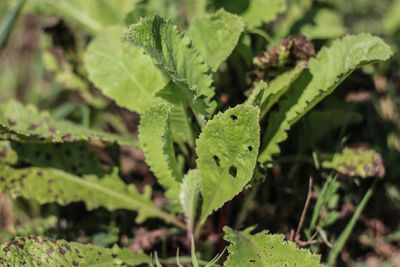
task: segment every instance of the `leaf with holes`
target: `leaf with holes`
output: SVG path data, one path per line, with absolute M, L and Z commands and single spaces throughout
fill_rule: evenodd
M 210 101 L 214 94 L 214 88 L 211 86 L 212 82 L 211 71 L 197 50 L 191 44 L 190 40 L 183 34 L 179 34 L 176 26 L 160 17 L 155 16 L 151 18 L 142 18 L 139 23 L 131 25 L 128 30 L 124 35 L 123 40 L 130 42 L 135 45 L 141 47 L 152 57 L 156 64 L 161 65 L 170 75 L 173 81 L 178 84 L 186 90 L 190 96 L 189 100 L 198 113 L 204 116 L 209 115 L 209 111 L 197 107 L 194 102 L 201 102 L 205 105 L 199 105 L 205 107 L 211 105 Z
M 182 178 L 177 165 L 172 139 L 169 123 L 170 112 L 171 108 L 165 104 L 158 104 L 151 107 L 142 117 L 139 129 L 139 139 L 147 162 L 157 178 L 158 182 L 166 189 L 166 195 L 176 209 L 180 210 L 179 194 L 180 188 L 179 182 L 180 182 Z
M 225 202 L 230 200 L 237 194 L 242 191 L 243 187 L 248 183 L 252 176 L 259 147 L 259 140 L 260 130 L 258 121 L 259 117 L 259 108 L 246 105 L 239 105 L 234 108 L 229 109 L 223 113 L 218 113 L 212 120 L 208 121 L 196 143 L 197 144 L 196 151 L 198 156 L 197 163 L 201 177 L 201 191 L 203 199 L 202 211 L 200 221 L 200 225 L 204 222 L 207 217 L 215 210 L 221 207 Z
M 142 113 L 152 105 L 155 92 L 163 88 L 166 84 L 166 80 L 163 76 L 163 74 L 153 63 L 151 57 L 144 55 L 142 49 L 125 43 L 122 43 L 120 39 L 125 28 L 121 26 L 112 26 L 103 30 L 90 44 L 85 56 L 85 61 L 89 74 L 90 80 L 107 96 L 114 100 L 117 104 L 121 106 L 137 112 Z
M 127 249 L 121 249 L 116 246 L 112 248 L 105 248 L 96 246 L 89 244 L 85 245 L 77 242 L 68 242 L 64 240 L 57 240 L 39 236 L 26 235 L 15 237 L 13 241 L 0 245 L 0 266 L 7 266 L 59 266 L 128 266 L 144 264 L 150 264 L 150 258 L 142 252 L 136 254 Z
M 329 48 L 323 48 L 318 54 L 316 58 L 311 58 L 309 62 L 309 69 L 304 71 L 287 92 L 287 98 L 279 103 L 279 109 L 270 115 L 266 132 L 263 137 L 263 146 L 259 158 L 260 162 L 266 162 L 271 160 L 271 156 L 280 152 L 278 144 L 287 139 L 287 132 L 291 126 L 309 111 L 314 106 L 333 91 L 339 84 L 357 68 L 375 62 L 386 60 L 392 55 L 390 48 L 380 38 L 372 36 L 368 34 L 362 34 L 358 35 L 349 35 L 340 40 L 335 40 Z
M 0 139 L 10 140 L 23 142 L 42 143 L 55 143 L 77 141 L 99 140 L 104 142 L 113 143 L 115 142 L 121 145 L 125 145 L 137 147 L 137 140 L 131 138 L 127 138 L 104 132 L 99 130 L 95 130 L 64 120 L 57 120 L 52 118 L 48 112 L 40 112 L 32 105 L 24 106 L 20 103 L 15 101 L 10 101 L 5 104 L 0 105 Z
M 140 194 L 133 185 L 127 185 L 119 178 L 117 168 L 111 173 L 99 178 L 94 175 L 87 175 L 83 177 L 76 176 L 57 169 L 36 167 L 20 168 L 17 169 L 6 165 L 0 165 L 0 190 L 7 193 L 11 194 L 14 198 L 20 196 L 30 199 L 35 199 L 41 204 L 45 203 L 56 202 L 62 205 L 66 205 L 72 202 L 80 201 L 84 201 L 89 210 L 100 207 L 104 207 L 109 210 L 122 209 L 133 210 L 138 212 L 137 222 L 142 222 L 148 218 L 160 217 L 167 221 L 169 217 L 151 202 L 151 193 L 148 189 L 144 194 Z
M 221 62 L 225 60 L 231 53 L 235 47 L 241 34 L 244 29 L 244 24 L 239 16 L 234 15 L 222 10 L 212 15 L 195 19 L 188 30 L 188 34 L 193 43 L 195 48 L 199 51 L 213 71 L 216 71 Z
M 350 176 L 359 176 L 363 178 L 374 176 L 381 178 L 383 178 L 385 174 L 385 169 L 381 155 L 376 152 L 376 151 L 362 147 L 356 148 L 350 148 L 346 147 L 339 153 L 334 154 L 323 160 L 322 165 L 325 168 L 330 168 L 334 169 L 343 174 Z
M 294 243 L 289 241 L 284 241 L 284 235 L 278 234 L 269 234 L 268 231 L 262 231 L 256 234 L 251 234 L 255 227 L 250 227 L 242 231 L 236 231 L 227 226 L 223 228 L 225 233 L 224 238 L 227 242 L 231 243 L 228 247 L 229 255 L 223 266 L 252 266 L 256 267 L 275 266 L 295 266 L 300 267 L 323 266 L 320 262 L 320 255 L 314 255 L 307 249 L 298 249 Z

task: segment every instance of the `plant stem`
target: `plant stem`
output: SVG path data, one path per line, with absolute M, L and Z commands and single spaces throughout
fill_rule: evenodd
M 357 221 L 372 195 L 377 183 L 377 179 L 376 178 L 372 185 L 368 190 L 361 201 L 353 215 L 350 221 L 344 230 L 334 244 L 334 245 L 329 254 L 328 259 L 328 266 L 333 266 L 339 254 L 342 250 L 350 235 Z
M 169 214 L 165 212 L 160 209 L 158 214 L 160 218 L 164 219 L 167 222 L 175 225 L 183 230 L 185 230 L 187 229 L 185 224 L 180 221 L 175 217 L 174 216 Z
M 298 227 L 295 234 L 294 239 L 296 240 L 300 238 L 300 231 L 303 225 L 306 213 L 308 209 L 309 204 L 311 197 L 312 190 L 312 186 L 313 180 L 311 176 L 309 179 L 309 185 L 308 194 L 306 200 L 306 201 L 301 217 Z

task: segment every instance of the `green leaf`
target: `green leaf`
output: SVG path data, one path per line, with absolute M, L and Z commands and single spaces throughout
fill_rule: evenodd
M 222 10 L 221 10 L 214 14 L 200 18 L 195 19 L 188 31 L 188 35 L 192 41 L 195 47 L 201 54 L 213 71 L 216 71 L 221 62 L 225 60 L 232 52 L 236 45 L 241 34 L 244 29 L 244 24 L 239 16 L 234 15 Z
M 182 5 L 183 7 L 182 8 L 184 11 L 182 15 L 186 17 L 185 18 L 188 22 L 190 24 L 194 18 L 201 16 L 202 16 L 206 13 L 206 9 L 208 0 L 185 0 L 181 1 L 177 1 L 178 5 Z
M 126 145 L 134 147 L 137 147 L 137 141 L 132 138 L 125 138 L 98 130 L 93 130 L 86 127 L 75 124 L 65 120 L 57 120 L 51 117 L 48 112 L 39 112 L 36 107 L 32 105 L 24 106 L 20 103 L 15 101 L 10 101 L 5 104 L 0 105 L 0 139 L 4 139 L 23 142 L 46 143 L 54 142 L 55 143 L 77 141 L 99 140 L 105 142 L 113 143 L 116 142 L 121 145 Z
M 128 25 L 131 24 L 138 23 L 141 17 L 150 17 L 156 15 L 165 18 L 171 19 L 175 24 L 175 21 L 178 25 L 182 17 L 181 10 L 179 5 L 182 5 L 182 2 L 174 1 L 176 0 L 171 1 L 159 0 L 144 0 L 146 1 L 141 0 L 135 4 L 135 7 L 125 16 L 124 23 Z M 205 0 L 196 1 L 196 5 L 197 3 Z
M 391 3 L 388 7 L 384 17 L 383 20 L 383 24 L 385 32 L 389 35 L 392 35 L 396 33 L 396 31 L 400 29 L 400 16 L 398 15 L 400 12 L 400 0 L 395 0 L 391 2 Z
M 68 242 L 64 240 L 57 240 L 39 236 L 18 236 L 12 241 L 0 246 L 0 264 L 3 266 L 43 266 L 93 266 L 99 267 L 114 266 L 129 266 L 150 263 L 150 258 L 142 252 L 135 254 L 128 249 L 121 249 L 116 246 L 111 249 L 95 246 L 90 244 L 86 245 L 75 242 Z
M 85 174 L 94 174 L 98 176 L 101 176 L 112 171 L 112 169 L 108 170 L 104 167 L 101 166 L 98 154 L 93 147 L 84 142 L 73 142 L 52 144 L 54 143 L 44 144 L 18 143 L 13 142 L 11 145 L 13 152 L 17 154 L 18 160 L 15 164 L 25 166 L 28 164 L 38 167 L 48 167 L 60 169 L 75 175 L 81 176 Z
M 255 227 L 250 227 L 242 231 L 236 231 L 227 226 L 223 228 L 225 233 L 224 239 L 231 243 L 228 247 L 229 255 L 223 266 L 252 266 L 256 267 L 277 266 L 286 266 L 290 267 L 295 266 L 300 267 L 319 266 L 323 266 L 320 262 L 320 255 L 314 255 L 307 249 L 298 249 L 294 243 L 289 241 L 284 241 L 284 235 L 278 234 L 270 234 L 265 230 L 253 235 L 251 233 Z
M 257 83 L 257 84 L 245 102 L 247 104 L 256 106 L 260 106 L 261 104 L 264 93 L 267 93 L 268 86 L 265 82 L 261 80 L 261 81 Z
M 17 153 L 12 149 L 11 144 L 9 141 L 0 141 L 0 164 L 13 164 L 17 163 L 18 159 Z
M 245 12 L 241 15 L 244 21 L 248 28 L 252 28 L 256 27 L 261 26 L 262 23 L 268 23 L 275 19 L 279 13 L 285 12 L 286 8 L 286 1 L 282 0 L 271 0 L 267 1 L 263 0 L 249 0 L 249 6 Z
M 0 24 L 0 49 L 2 48 L 14 25 L 19 16 L 20 13 L 26 1 L 27 0 L 21 0 L 17 5 L 7 12 L 7 14 L 1 19 Z
M 196 152 L 198 156 L 197 165 L 200 171 L 201 179 L 201 191 L 203 198 L 202 214 L 200 220 L 199 226 L 204 222 L 208 215 L 238 194 L 249 181 L 251 179 L 256 162 L 259 145 L 259 138 L 260 130 L 258 121 L 259 115 L 259 108 L 246 105 L 239 105 L 234 108 L 229 109 L 223 113 L 218 113 L 213 119 L 208 122 L 196 143 Z
M 124 209 L 133 210 L 138 212 L 137 222 L 142 222 L 146 219 L 152 217 L 159 217 L 166 219 L 163 212 L 153 204 L 150 198 L 150 190 L 141 195 L 133 185 L 126 185 L 119 177 L 116 167 L 113 172 L 100 178 L 94 175 L 86 175 L 82 178 L 57 169 L 35 167 L 21 168 L 17 169 L 6 165 L 0 165 L 0 190 L 11 194 L 14 198 L 20 196 L 30 199 L 35 199 L 41 204 L 55 202 L 61 205 L 66 205 L 72 202 L 80 201 L 84 201 L 89 210 L 104 206 L 107 210 Z
M 180 193 L 180 198 L 181 204 L 187 220 L 187 225 L 189 225 L 189 229 L 193 227 L 194 222 L 196 214 L 198 200 L 200 189 L 200 173 L 196 168 L 195 170 L 191 170 L 185 175 L 181 184 Z
M 15 231 L 12 236 L 19 235 L 24 235 L 28 234 L 41 235 L 46 232 L 52 229 L 56 229 L 59 219 L 57 216 L 51 215 L 47 217 L 39 217 L 26 221 L 21 225 L 19 225 L 15 226 Z
M 180 188 L 179 183 L 182 178 L 179 171 L 175 156 L 171 133 L 169 125 L 170 107 L 165 104 L 157 104 L 153 106 L 142 116 L 139 128 L 139 138 L 143 152 L 146 158 L 146 161 L 157 178 L 157 180 L 166 190 L 166 195 L 175 207 L 180 207 L 179 194 Z
M 377 176 L 383 178 L 385 174 L 385 168 L 383 164 L 382 158 L 375 150 L 359 147 L 361 148 L 351 148 L 345 147 L 342 151 L 331 156 L 330 159 L 327 159 L 322 162 L 322 166 L 325 168 L 330 168 L 334 169 L 343 174 L 350 176 L 358 176 L 364 178 L 373 176 Z
M 269 87 L 264 92 L 261 102 L 261 119 L 265 116 L 272 107 L 273 105 L 277 103 L 281 96 L 287 92 L 291 85 L 299 76 L 303 70 L 307 67 L 307 63 L 301 60 L 294 68 L 283 73 L 276 77 L 269 83 Z
M 163 77 L 163 73 L 153 64 L 152 60 L 148 55 L 144 55 L 142 49 L 128 44 L 122 43 L 120 39 L 125 29 L 123 26 L 113 26 L 104 29 L 90 44 L 85 57 L 85 61 L 89 74 L 90 80 L 107 96 L 114 100 L 118 105 L 140 113 L 142 113 L 152 105 L 155 92 L 163 88 L 166 84 L 166 79 Z
M 170 129 L 172 133 L 173 139 L 179 143 L 188 143 L 193 149 L 194 145 L 194 139 L 191 122 L 191 118 L 187 110 L 187 102 L 184 94 L 181 89 L 174 83 L 171 80 L 164 88 L 156 93 L 157 100 L 155 101 L 165 102 L 171 105 L 169 120 L 170 124 Z
M 137 0 L 119 0 L 117 5 L 114 0 L 87 0 L 83 1 L 79 0 L 32 0 L 34 7 L 41 12 L 52 15 L 56 14 L 65 19 L 73 21 L 83 28 L 87 32 L 94 35 L 98 34 L 104 27 L 122 23 L 124 18 L 125 14 L 131 10 Z
M 332 39 L 340 37 L 344 35 L 346 31 L 345 26 L 344 28 L 342 19 L 339 14 L 331 10 L 327 9 L 319 9 L 313 19 L 313 23 L 304 25 L 300 30 L 301 34 L 305 35 L 309 39 Z
M 279 13 L 285 12 L 286 8 L 286 0 L 249 0 L 245 1 L 241 0 L 214 0 L 214 5 L 218 8 L 222 7 L 226 10 L 233 13 L 240 15 L 248 28 L 250 29 L 261 26 L 263 22 L 264 23 L 268 23 L 275 19 Z
M 188 94 L 191 94 L 190 98 L 192 107 L 194 107 L 196 101 L 204 103 L 203 107 L 196 110 L 200 115 L 207 116 L 209 112 L 205 109 L 210 105 L 210 100 L 214 95 L 214 88 L 211 86 L 212 82 L 211 71 L 198 52 L 193 48 L 189 39 L 185 35 L 178 32 L 177 27 L 170 22 L 156 16 L 152 18 L 142 18 L 139 23 L 130 26 L 129 30 L 125 33 L 123 39 L 132 43 L 137 46 L 141 47 L 152 57 L 155 62 L 163 67 L 171 76 L 173 82 L 188 90 Z
M 278 111 L 271 114 L 269 118 L 267 130 L 263 138 L 263 147 L 259 158 L 260 162 L 265 162 L 271 160 L 271 156 L 280 152 L 278 144 L 287 138 L 287 132 L 291 126 L 319 102 L 328 95 L 348 76 L 357 68 L 372 63 L 388 59 L 392 54 L 390 48 L 380 38 L 372 36 L 368 34 L 362 34 L 358 35 L 349 35 L 340 40 L 334 41 L 330 48 L 323 48 L 318 54 L 316 58 L 311 58 L 309 62 L 309 69 L 303 72 L 287 93 L 287 98 L 280 102 Z

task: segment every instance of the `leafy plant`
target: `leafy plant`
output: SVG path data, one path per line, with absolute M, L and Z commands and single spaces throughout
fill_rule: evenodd
M 123 1 L 118 5 L 110 1 L 100 1 L 111 11 L 108 15 L 91 0 L 84 4 L 77 1 L 47 1 L 29 7 L 44 12 L 53 12 L 80 25 L 92 38 L 84 53 L 84 64 L 76 63 L 71 73 L 89 81 L 116 105 L 141 115 L 137 136 L 123 136 L 117 129 L 124 128 L 115 120 L 110 127 L 114 134 L 71 122 L 66 118 L 61 120 L 35 107 L 11 100 L 0 106 L 0 149 L 0 189 L 14 198 L 21 197 L 43 204 L 50 203 L 66 206 L 73 202 L 84 202 L 87 209 L 125 210 L 137 212 L 135 222 L 140 224 L 157 218 L 176 233 L 185 233 L 184 243 L 191 249 L 192 266 L 217 264 L 222 254 L 208 262 L 197 259 L 195 244 L 201 244 L 207 220 L 236 196 L 256 189 L 271 178 L 265 175 L 265 169 L 277 164 L 282 144 L 292 134 L 291 128 L 333 91 L 354 71 L 367 65 L 387 60 L 393 55 L 390 47 L 381 39 L 368 34 L 347 35 L 321 48 L 315 57 L 313 45 L 303 36 L 289 37 L 257 56 L 252 51 L 253 69 L 238 79 L 248 80 L 249 88 L 246 96 L 228 106 L 217 86 L 223 87 L 227 68 L 232 67 L 238 74 L 242 71 L 240 47 L 253 48 L 245 41 L 256 36 L 271 40 L 259 27 L 270 22 L 286 9 L 285 1 L 250 1 L 246 7 L 237 1 L 198 1 L 204 15 L 198 17 L 189 1 L 185 1 L 186 17 L 181 20 L 177 17 L 164 18 L 156 14 L 169 14 L 168 10 L 160 10 L 156 0 L 131 2 Z M 151 258 L 142 252 L 135 254 L 126 249 L 106 248 L 27 235 L 17 237 L 0 248 L 0 262 L 4 265 L 52 266 L 56 264 L 68 266 L 129 266 L 137 264 L 152 264 Z M 224 266 L 322 266 L 320 256 L 296 247 L 299 242 L 300 221 L 297 235 L 284 242 L 284 235 L 268 233 L 267 229 L 253 235 L 254 226 L 241 231 L 224 226 L 224 239 L 230 243 Z M 343 174 L 363 177 L 384 175 L 382 157 L 374 150 L 344 148 L 341 153 L 313 155 L 318 170 L 320 156 L 323 168 L 334 169 Z M 164 205 L 155 204 L 151 187 L 147 185 L 140 189 L 125 181 L 120 160 L 120 150 L 140 150 L 166 197 Z M 315 206 L 310 226 L 305 232 L 310 238 L 311 232 L 333 224 L 339 214 L 332 212 L 330 217 L 319 217 L 322 209 L 332 210 L 337 201 L 337 182 L 331 178 L 326 181 Z M 328 12 L 331 21 L 341 21 L 336 15 L 326 10 L 315 17 L 316 25 L 304 27 L 300 31 L 311 38 L 329 38 L 343 35 L 345 29 L 340 25 L 326 33 L 322 14 Z M 340 236 L 329 257 L 329 264 L 333 264 L 372 193 L 370 189 L 348 227 Z M 332 130 L 352 122 L 359 122 L 359 113 L 353 112 L 355 117 L 345 123 L 337 121 L 319 131 L 311 124 L 313 140 L 320 140 Z M 336 109 L 309 115 L 314 123 L 341 113 Z M 154 253 L 156 266 L 172 263 Z M 127 28 L 122 25 L 126 13 L 125 22 L 135 22 Z M 108 154 L 107 162 L 99 160 L 102 154 Z M 171 1 L 176 8 L 179 1 Z M 148 16 L 138 19 L 142 13 Z

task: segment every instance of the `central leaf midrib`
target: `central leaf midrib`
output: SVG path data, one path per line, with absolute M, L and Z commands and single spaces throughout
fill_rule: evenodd
M 263 266 L 268 266 L 267 262 L 265 258 L 261 252 L 253 242 L 248 238 L 239 232 L 234 230 L 233 230 L 236 235 L 243 240 L 249 244 L 257 254 L 261 260 L 263 264 Z
M 128 203 L 135 205 L 139 208 L 144 208 L 148 209 L 145 211 L 151 210 L 154 214 L 159 214 L 160 211 L 156 208 L 150 205 L 147 205 L 132 198 L 126 196 L 122 194 L 100 185 L 96 183 L 94 183 L 88 180 L 79 178 L 75 178 L 71 175 L 62 171 L 55 169 L 49 169 L 50 172 L 54 172 L 60 177 L 68 181 L 88 187 L 91 189 L 96 189 L 96 190 L 104 193 L 113 197 L 117 199 L 120 199 Z M 37 168 L 34 169 L 41 170 L 43 169 Z M 87 201 L 89 200 L 84 200 Z
M 217 185 L 213 191 L 209 201 L 206 207 L 205 211 L 207 211 L 207 213 L 203 213 L 206 215 L 202 215 L 202 219 L 200 221 L 204 220 L 205 219 L 204 216 L 207 216 L 211 203 L 212 203 L 218 189 L 220 188 L 221 184 L 225 179 L 225 177 L 229 176 L 229 174 L 227 174 L 227 170 L 229 169 L 228 165 L 227 167 L 221 168 L 223 170 L 222 174 L 222 178 L 217 182 Z M 242 144 L 242 142 L 240 142 L 237 146 L 237 148 L 233 155 L 230 159 L 231 163 L 235 159 L 237 155 L 240 150 L 240 144 Z M 223 140 L 225 144 L 225 146 L 229 148 L 229 145 L 225 137 Z M 250 120 L 247 120 L 247 127 L 250 123 Z M 224 134 L 225 136 L 225 132 L 224 130 Z M 248 127 L 244 128 L 247 129 L 247 128 Z
M 128 68 L 126 64 L 123 60 L 119 60 L 119 58 L 110 56 L 104 53 L 102 53 L 98 51 L 95 51 L 97 52 L 93 54 L 102 57 L 115 62 L 123 68 L 128 75 L 127 75 L 130 80 L 135 84 L 136 84 L 142 93 L 145 93 L 141 95 L 144 96 L 148 99 L 148 93 L 149 93 L 146 89 L 136 78 Z

